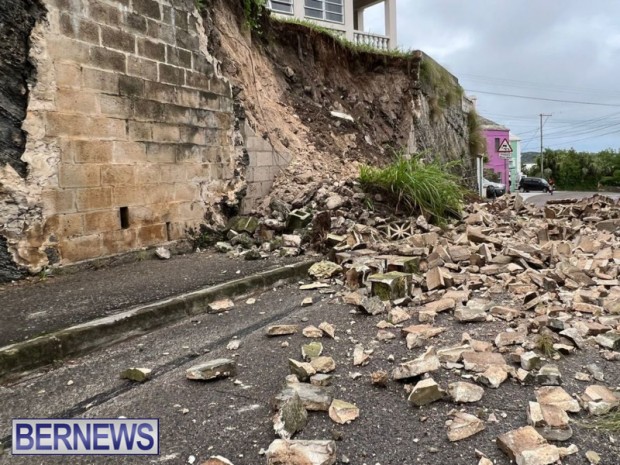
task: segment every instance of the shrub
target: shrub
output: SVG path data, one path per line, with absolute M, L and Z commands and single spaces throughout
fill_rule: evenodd
M 458 183 L 459 178 L 447 171 L 454 163 L 443 166 L 436 162 L 427 163 L 423 161 L 420 155 L 415 155 L 409 158 L 399 154 L 395 161 L 383 169 L 364 165 L 360 170 L 360 183 L 367 192 L 380 193 L 393 203 L 397 212 L 400 208 L 409 214 L 424 214 L 432 220 L 442 223 L 452 217 L 459 217 L 461 212 L 466 189 Z

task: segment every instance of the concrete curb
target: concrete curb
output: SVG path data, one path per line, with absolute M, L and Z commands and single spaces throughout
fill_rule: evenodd
M 187 317 L 209 312 L 209 303 L 228 297 L 239 297 L 250 292 L 270 287 L 279 281 L 290 282 L 305 276 L 313 261 L 305 261 L 263 272 L 240 279 L 172 297 L 149 304 L 138 306 L 113 316 L 101 318 L 54 332 L 49 334 L 0 348 L 0 380 L 10 375 L 41 367 L 71 356 L 81 355 L 97 348 L 102 348 L 145 333 Z

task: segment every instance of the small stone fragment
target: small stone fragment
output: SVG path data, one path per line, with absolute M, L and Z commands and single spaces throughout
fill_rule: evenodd
M 227 345 L 227 350 L 231 350 L 231 351 L 239 349 L 241 342 L 239 339 L 233 339 L 235 340 L 231 340 Z
M 155 251 L 156 256 L 160 259 L 165 260 L 170 259 L 171 257 L 171 251 L 164 247 L 157 247 Z
M 330 440 L 316 440 L 312 441 L 304 440 L 292 440 L 288 441 L 279 439 L 271 443 L 266 453 L 267 461 L 267 465 L 332 465 L 336 463 L 336 445 L 334 441 Z
M 402 298 L 408 295 L 411 278 L 410 274 L 395 271 L 384 274 L 375 274 L 368 277 L 368 280 L 371 284 L 371 294 L 378 297 L 383 301 L 388 301 Z
M 604 334 L 600 334 L 595 337 L 596 342 L 601 346 L 608 349 L 615 351 L 620 351 L 620 332 L 609 332 Z
M 299 362 L 293 359 L 289 359 L 289 366 L 291 374 L 293 374 L 301 381 L 305 381 L 309 379 L 313 375 L 317 373 L 313 366 L 309 363 Z
M 328 261 L 322 261 L 312 265 L 308 270 L 308 274 L 315 279 L 325 279 L 333 277 L 342 272 L 342 267 L 335 263 Z
M 590 450 L 585 453 L 587 459 L 591 465 L 596 465 L 600 464 L 601 460 L 600 456 L 597 452 Z
M 484 389 L 481 387 L 471 383 L 463 382 L 456 382 L 454 383 L 450 383 L 448 387 L 448 392 L 454 402 L 461 403 L 469 403 L 478 402 L 484 396 Z
M 146 381 L 151 378 L 152 370 L 147 368 L 130 368 L 123 371 L 120 375 L 121 379 L 127 379 L 133 381 L 142 383 Z
M 573 432 L 569 424 L 569 417 L 563 409 L 552 405 L 542 404 L 535 402 L 530 402 L 528 410 L 528 423 L 532 426 L 547 440 L 560 441 L 566 441 L 572 436 Z
M 269 326 L 267 329 L 266 335 L 270 337 L 289 335 L 297 333 L 300 328 L 296 325 L 276 325 L 274 326 Z
M 289 382 L 284 390 L 275 397 L 275 404 L 277 408 L 285 401 L 296 393 L 301 400 L 305 408 L 309 411 L 327 411 L 332 401 L 332 398 L 328 391 L 323 387 L 297 381 L 295 382 Z
M 617 397 L 610 389 L 605 386 L 599 385 L 592 385 L 587 388 L 581 397 L 582 403 L 591 415 L 603 415 L 610 412 L 613 409 L 620 406 L 620 397 Z
M 363 297 L 358 307 L 366 313 L 374 316 L 386 312 L 386 303 L 376 296 L 370 297 L 372 298 Z
M 298 394 L 296 392 L 280 404 L 279 409 L 273 419 L 274 430 L 277 435 L 283 439 L 290 439 L 296 433 L 302 430 L 307 423 L 308 418 L 308 414 Z
M 552 405 L 558 407 L 567 412 L 578 413 L 581 409 L 577 400 L 573 398 L 561 387 L 541 387 L 536 392 L 537 401 L 542 404 Z
M 324 374 L 332 372 L 336 369 L 336 365 L 334 360 L 332 357 L 324 356 L 320 356 L 311 360 L 310 365 L 315 369 L 316 373 L 320 373 Z
M 234 308 L 234 302 L 230 299 L 224 299 L 208 304 L 208 313 L 221 313 L 229 310 Z
M 506 370 L 502 367 L 497 365 L 490 366 L 479 376 L 478 381 L 485 385 L 495 389 L 499 388 L 504 381 L 508 378 L 508 374 Z
M 395 380 L 405 379 L 421 375 L 422 374 L 438 370 L 440 367 L 440 363 L 438 358 L 436 355 L 434 347 L 430 347 L 423 355 L 411 361 L 407 362 L 401 364 L 392 371 L 392 378 Z
M 327 322 L 323 322 L 317 327 L 321 330 L 331 338 L 335 338 L 335 330 L 334 326 Z
M 520 356 L 520 360 L 521 366 L 524 370 L 529 371 L 537 370 L 541 365 L 541 359 L 539 355 L 534 352 L 530 351 L 525 353 Z
M 310 377 L 310 384 L 314 385 L 315 386 L 327 386 L 331 385 L 332 375 L 320 373 L 318 373 Z
M 484 422 L 477 417 L 473 415 L 462 412 L 454 412 L 452 423 L 448 426 L 448 430 L 447 434 L 450 441 L 453 442 L 462 440 L 472 436 L 484 430 L 485 428 Z
M 440 387 L 431 377 L 418 382 L 414 387 L 409 395 L 408 400 L 413 406 L 423 406 L 442 399 L 444 398 L 446 393 Z
M 307 297 L 302 300 L 301 305 L 302 307 L 306 307 L 314 305 L 313 304 L 313 298 L 311 297 Z
M 548 364 L 540 368 L 540 369 L 536 375 L 536 384 L 544 386 L 558 386 L 562 384 L 562 378 L 559 369 L 556 365 Z
M 527 426 L 509 432 L 502 435 L 497 438 L 497 444 L 500 449 L 507 454 L 510 459 L 515 461 L 519 465 L 549 465 L 558 461 L 560 457 L 558 447 L 549 444 L 532 426 Z
M 359 344 L 355 346 L 353 354 L 353 366 L 363 366 L 369 363 L 370 357 L 369 355 L 365 353 L 364 348 L 362 345 Z
M 382 370 L 371 373 L 371 376 L 370 374 L 372 384 L 378 386 L 382 387 L 386 387 L 389 380 L 389 376 L 388 372 Z
M 236 374 L 236 365 L 234 361 L 229 359 L 218 359 L 210 361 L 197 365 L 193 366 L 186 370 L 186 378 L 192 380 L 211 380 L 233 376 Z
M 301 350 L 303 360 L 309 361 L 320 356 L 323 351 L 323 345 L 319 342 L 310 342 L 312 343 L 302 345 Z
M 403 309 L 399 307 L 394 307 L 389 313 L 388 318 L 390 322 L 395 325 L 399 324 L 410 319 L 411 315 Z
M 312 325 L 305 327 L 302 331 L 302 333 L 305 337 L 310 338 L 319 338 L 323 337 L 323 331 L 316 327 Z
M 358 407 L 352 404 L 338 399 L 334 399 L 331 404 L 328 412 L 331 419 L 335 422 L 339 424 L 345 424 L 350 422 L 354 420 L 359 417 L 360 412 Z

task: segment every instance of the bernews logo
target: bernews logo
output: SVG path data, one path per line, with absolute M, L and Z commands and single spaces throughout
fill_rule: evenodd
M 12 424 L 12 455 L 159 455 L 159 419 L 13 419 Z

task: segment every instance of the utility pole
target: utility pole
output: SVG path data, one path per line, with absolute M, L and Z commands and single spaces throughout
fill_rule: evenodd
M 542 114 L 542 113 L 538 116 L 540 116 L 540 147 L 541 169 L 541 178 L 544 178 L 544 162 L 543 143 L 543 117 L 550 117 L 553 115 L 549 114 Z

